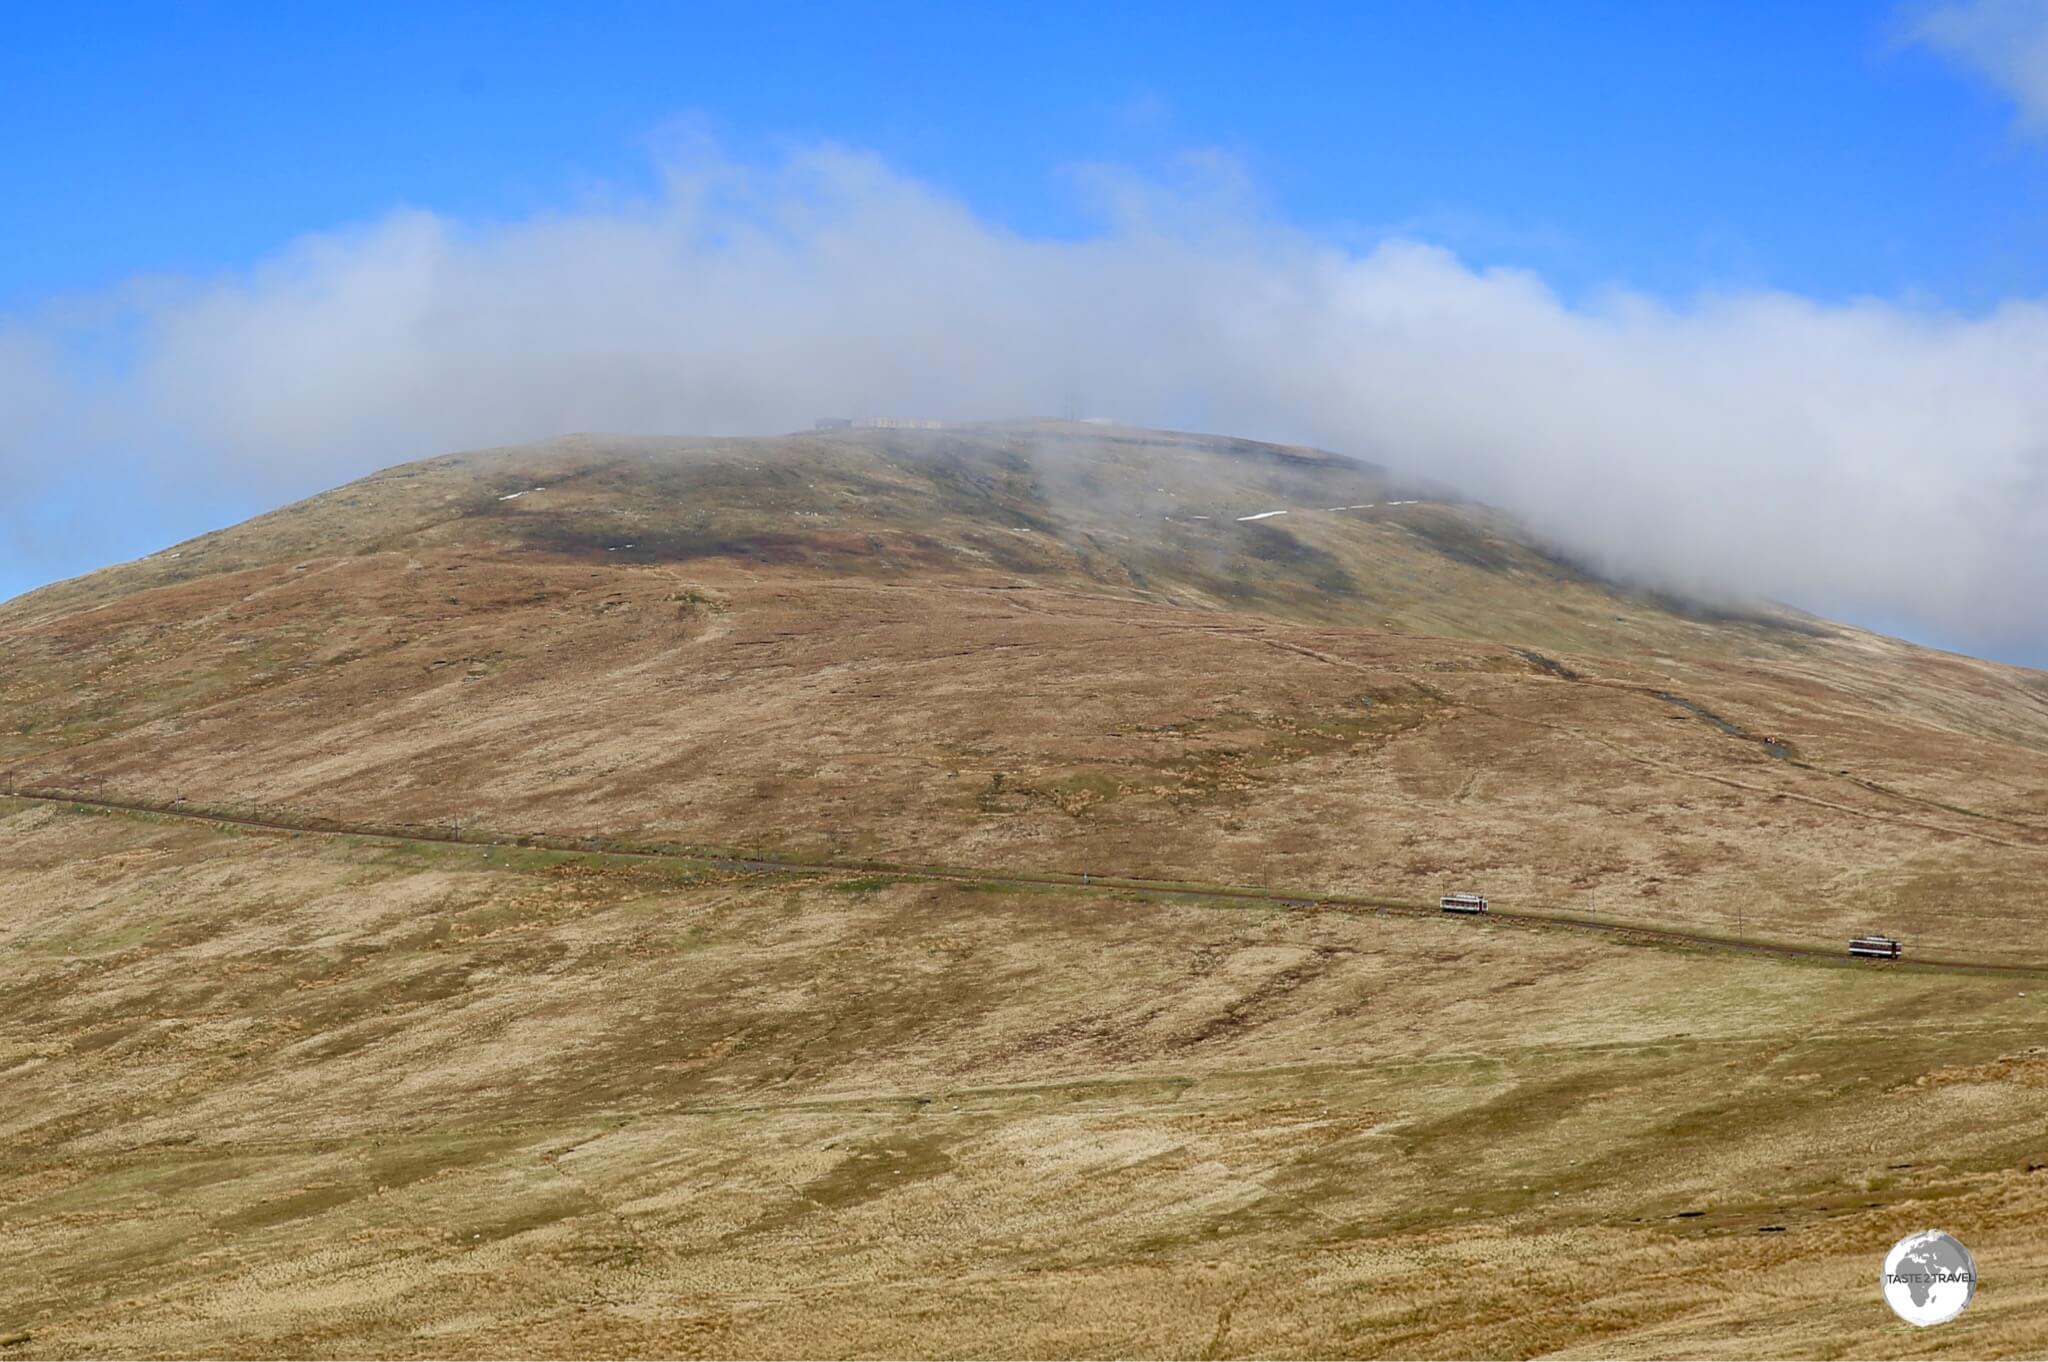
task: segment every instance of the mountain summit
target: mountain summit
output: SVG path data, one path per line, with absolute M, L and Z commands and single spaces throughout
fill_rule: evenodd
M 1702 607 L 1609 584 L 1525 539 L 1505 517 L 1332 454 L 1239 440 L 1069 423 L 1011 423 L 944 431 L 869 429 L 763 439 L 572 438 L 405 464 L 146 559 L 29 595 L 0 611 L 11 722 L 0 743 L 5 782 L 357 825 L 478 828 L 815 856 L 971 861 L 1428 897 L 1443 880 L 1480 877 L 1523 902 L 1664 924 L 1734 926 L 1737 901 L 1763 901 L 1779 930 L 1833 938 L 1870 919 L 1918 915 L 1967 863 L 1984 893 L 2021 894 L 2048 833 L 2048 682 L 2040 674 L 1939 654 L 1786 611 Z M 2019 950 L 1951 921 L 1921 934 L 1946 949 Z
M 1983 1297 L 1952 1328 L 1971 1353 L 2040 1355 L 2042 1319 L 2048 924 L 2032 900 L 2048 850 L 2048 685 L 2040 674 L 1933 652 L 1782 609 L 1703 605 L 1603 581 L 1479 505 L 1319 451 L 1076 422 L 709 439 L 584 436 L 416 462 L 0 607 L 0 1200 L 16 1270 L 0 1281 L 0 1348 L 30 1356 L 1809 1355 L 1895 1347 L 1877 1284 L 1885 1244 L 1934 1222 L 1986 1265 Z

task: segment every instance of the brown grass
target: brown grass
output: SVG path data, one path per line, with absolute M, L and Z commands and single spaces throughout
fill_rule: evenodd
M 480 849 L 220 833 L 181 824 L 33 808 L 0 822 L 12 911 L 5 921 L 7 1282 L 0 1322 L 32 1333 L 20 1355 L 948 1354 L 1792 1354 L 1912 1352 L 1872 1285 L 1880 1251 L 1905 1230 L 1938 1223 L 1973 1245 L 1987 1280 L 1965 1320 L 1932 1337 L 1973 1356 L 2038 1353 L 2048 1249 L 2032 1227 L 2048 1208 L 2037 1049 L 2048 998 L 2008 982 L 1648 949 L 1471 923 L 971 891 L 958 885 L 719 882 L 677 888 L 630 868 L 496 868 Z
M 2032 897 L 2048 856 L 2048 696 L 2037 677 L 1783 615 L 1677 609 L 1596 583 L 1519 542 L 1495 516 L 1448 504 L 1237 525 L 1229 515 L 1390 499 L 1382 474 L 1303 453 L 1169 436 L 1005 429 L 764 442 L 585 442 L 412 465 L 181 549 L 0 607 L 0 781 L 389 829 L 387 838 L 327 838 L 0 800 L 0 1344 L 7 1355 L 1168 1355 L 2031 1356 L 2048 1350 L 2043 991 L 2024 978 L 1750 957 L 1522 926 L 873 876 L 817 878 L 406 839 L 408 828 L 1290 888 L 1409 900 L 1474 887 L 1504 906 L 1830 946 L 1858 930 L 1891 929 L 1914 953 L 2048 964 L 2048 928 Z M 1928 1224 L 1962 1236 L 1985 1276 L 1967 1315 L 1929 1333 L 1893 1321 L 1875 1284 L 1883 1249 Z

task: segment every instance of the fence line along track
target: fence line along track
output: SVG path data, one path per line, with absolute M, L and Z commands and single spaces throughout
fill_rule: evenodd
M 1439 919 L 1440 912 L 1434 903 L 1380 896 L 1317 893 L 1257 886 L 1223 885 L 1096 873 L 977 868 L 864 860 L 794 860 L 728 848 L 693 846 L 622 846 L 602 837 L 570 838 L 535 833 L 511 838 L 422 825 L 352 823 L 322 818 L 293 818 L 44 788 L 0 790 L 0 797 L 102 812 L 164 817 L 230 828 L 365 841 L 396 841 L 511 850 L 538 850 L 615 860 L 708 865 L 719 869 L 825 875 L 863 875 L 1020 888 L 1065 888 L 1087 893 L 1136 895 L 1161 900 L 1218 900 L 1297 908 Z M 1846 950 L 1830 946 L 1694 932 L 1542 910 L 1490 909 L 1481 920 L 1518 927 L 1595 933 L 1626 943 L 1669 946 L 1850 964 Z M 1911 957 L 1881 966 L 1914 972 L 1983 973 L 2048 978 L 2048 965 L 1943 957 Z

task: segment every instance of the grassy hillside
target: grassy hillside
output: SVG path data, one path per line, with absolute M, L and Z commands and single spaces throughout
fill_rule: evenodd
M 731 440 L 576 439 L 407 464 L 189 544 L 0 605 L 0 788 L 41 797 L 0 802 L 0 1068 L 18 1093 L 0 1150 L 6 1354 L 1171 1354 L 2037 1355 L 2045 1348 L 2048 921 L 2032 897 L 2048 861 L 2048 684 L 2040 674 L 1932 652 L 1782 610 L 1679 603 L 1598 580 L 1486 510 L 1321 452 L 1159 432 L 1037 424 Z M 1928 1223 L 1963 1236 L 1986 1278 L 1965 1320 L 1928 1335 L 1895 1323 L 1874 1288 L 1883 1248 Z M 1424 901 L 1476 888 L 1506 909 L 1699 935 L 1721 945 L 1373 912 L 1363 900 Z M 1749 954 L 1731 940 L 1829 950 L 1871 928 L 1907 939 L 1904 968 Z M 735 852 L 800 864 L 945 865 L 956 876 L 748 869 Z M 1323 908 L 1201 895 L 1200 885 L 1258 886 Z M 1184 883 L 1185 896 L 1102 890 L 1101 875 Z M 280 825 L 236 830 L 188 816 L 211 811 Z M 74 794 L 162 812 L 92 812 Z
M 582 440 L 408 465 L 145 561 L 33 595 L 6 607 L 0 783 L 329 819 L 742 847 L 786 855 L 940 861 L 1431 896 L 1454 881 L 1529 905 L 1832 937 L 1884 925 L 1945 951 L 2048 956 L 2028 895 L 2048 846 L 2048 702 L 2037 674 L 1950 657 L 1789 615 L 1710 619 L 1618 593 L 1516 540 L 1491 512 L 1403 493 L 1377 472 L 1322 455 L 1192 437 L 1036 427 L 710 442 Z
M 254 833 L 35 805 L 0 815 L 7 895 L 0 1058 L 11 1092 L 0 1150 L 0 1325 L 31 1336 L 14 1355 L 1477 1355 L 2038 1356 L 2047 1344 L 2047 980 L 1655 949 L 1495 924 L 859 878 L 745 875 L 691 862 L 626 865 L 550 853 Z M 1935 1335 L 1912 1335 L 1878 1300 L 1875 1266 L 1891 1241 L 1933 1223 L 1965 1239 L 1986 1276 L 1970 1312 Z

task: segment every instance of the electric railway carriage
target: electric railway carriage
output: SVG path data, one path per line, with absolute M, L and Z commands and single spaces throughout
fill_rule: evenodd
M 1898 959 L 1901 955 L 1901 944 L 1898 940 L 1882 935 L 1865 935 L 1852 938 L 1849 944 L 1849 954 L 1857 957 L 1887 959 Z
M 1482 895 L 1473 893 L 1450 893 L 1442 896 L 1440 900 L 1440 909 L 1445 912 L 1472 914 L 1481 914 L 1486 912 L 1488 907 L 1487 899 Z

